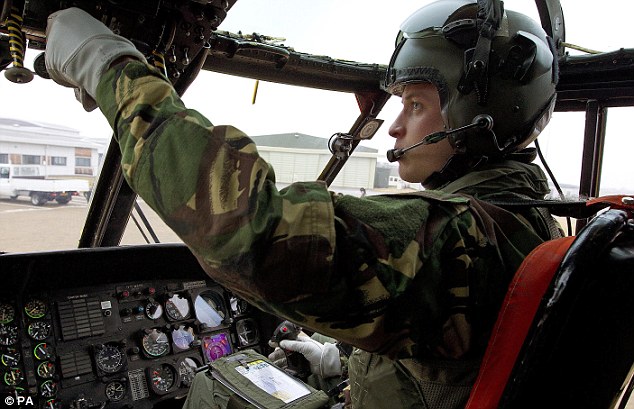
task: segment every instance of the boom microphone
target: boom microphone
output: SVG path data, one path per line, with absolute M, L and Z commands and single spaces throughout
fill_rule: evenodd
M 478 127 L 483 129 L 490 130 L 493 128 L 493 121 L 492 117 L 486 114 L 480 114 L 473 118 L 472 123 L 455 129 L 436 132 L 426 136 L 420 141 L 406 148 L 392 149 L 387 151 L 387 159 L 389 162 L 393 162 L 397 161 L 408 151 L 419 146 L 436 143 L 447 137 L 449 135 L 463 131 L 471 128 Z

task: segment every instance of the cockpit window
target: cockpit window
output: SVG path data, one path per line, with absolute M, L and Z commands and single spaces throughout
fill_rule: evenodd
M 83 229 L 94 184 L 99 174 L 111 137 L 110 128 L 99 110 L 87 114 L 74 99 L 73 91 L 36 76 L 29 84 L 14 84 L 4 78 L 0 79 L 0 94 L 6 96 L 0 118 L 0 165 L 0 253 L 76 248 Z M 183 98 L 188 107 L 199 110 L 215 124 L 232 124 L 254 137 L 318 141 L 324 154 L 296 159 L 292 167 L 287 157 L 302 150 L 299 145 L 272 146 L 266 160 L 288 164 L 288 168 L 276 166 L 277 179 L 286 183 L 316 177 L 328 158 L 328 138 L 335 133 L 349 131 L 359 112 L 356 100 L 351 94 L 290 86 L 202 71 L 186 92 Z M 378 8 L 362 0 L 316 2 L 307 0 L 281 1 L 238 0 L 218 30 L 234 33 L 256 33 L 298 51 L 358 62 L 387 64 L 393 49 L 395 36 L 402 21 L 426 2 L 395 0 Z M 608 7 L 599 7 L 589 0 L 561 0 L 566 19 L 566 41 L 592 50 L 605 51 L 631 46 L 627 13 L 615 13 Z M 371 140 L 360 143 L 367 151 L 357 152 L 363 161 L 347 164 L 350 173 L 341 176 L 331 188 L 350 194 L 371 194 L 379 177 L 392 187 L 405 187 L 392 175 L 379 175 L 378 169 L 388 165 L 384 153 L 395 145 L 387 130 L 400 108 L 399 100 L 392 97 L 378 117 L 386 121 Z M 583 113 L 558 113 L 540 139 L 550 166 L 558 180 L 574 191 L 579 179 L 585 117 Z M 633 151 L 631 144 L 627 147 L 627 125 L 618 118 L 632 116 L 631 108 L 611 108 L 608 117 L 608 137 L 606 141 L 606 155 L 614 155 L 615 160 L 605 159 L 602 189 L 623 187 L 634 190 L 619 166 L 627 161 L 619 155 Z M 142 200 L 128 222 L 121 244 L 132 244 L 180 241 Z M 534 2 L 507 0 L 504 5 L 539 19 Z M 40 51 L 27 48 L 24 66 L 31 68 Z M 610 25 L 595 30 L 592 21 L 610 21 Z

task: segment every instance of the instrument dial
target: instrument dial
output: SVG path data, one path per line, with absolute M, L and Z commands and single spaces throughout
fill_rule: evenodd
M 143 350 L 148 356 L 153 357 L 157 357 L 165 355 L 169 352 L 169 341 L 167 335 L 163 332 L 157 329 L 149 329 L 151 330 L 146 330 L 146 332 L 142 339 L 142 344 Z
M 247 346 L 259 341 L 259 334 L 257 326 L 255 322 L 252 319 L 248 318 L 247 319 L 241 320 L 236 323 L 236 331 L 238 335 L 238 339 L 241 346 Z
M 234 316 L 242 315 L 243 314 L 249 311 L 249 303 L 244 300 L 238 297 L 234 296 L 233 295 L 230 299 L 230 307 Z
M 4 375 L 4 380 L 5 384 L 9 386 L 13 386 L 17 385 L 23 381 L 24 380 L 24 376 L 22 371 L 18 368 L 13 367 L 15 368 L 10 368 Z
M 57 383 L 51 380 L 47 380 L 40 385 L 40 395 L 45 398 L 52 398 L 56 395 L 58 387 Z
M 165 393 L 171 389 L 174 385 L 176 381 L 176 372 L 174 368 L 170 365 L 166 364 L 162 364 L 149 368 L 150 378 L 151 385 L 153 390 L 158 393 Z
M 5 303 L 0 303 L 0 324 L 6 324 L 12 322 L 15 318 L 15 310 L 12 305 Z
M 179 294 L 173 294 L 165 303 L 165 312 L 169 319 L 176 321 L 183 320 L 189 318 L 191 313 L 189 303 L 187 299 L 183 297 Z
M 227 333 L 219 333 L 217 334 L 203 337 L 202 342 L 203 353 L 206 359 L 211 362 L 223 356 L 228 355 L 232 353 L 231 343 L 229 341 L 229 337 Z
M 29 324 L 27 328 L 27 332 L 29 336 L 33 339 L 37 341 L 42 341 L 50 335 L 51 331 L 51 323 L 44 321 L 36 321 Z
M 52 362 L 48 361 L 45 361 L 40 363 L 37 367 L 37 375 L 41 377 L 41 378 L 48 379 L 52 378 L 55 373 L 55 366 Z
M 154 299 L 150 298 L 147 302 L 145 309 L 146 316 L 150 319 L 154 320 L 158 319 L 162 316 L 163 312 L 163 307 L 157 302 Z
M 47 311 L 47 307 L 45 302 L 39 299 L 31 299 L 25 304 L 24 309 L 25 312 L 30 318 L 37 319 L 44 317 Z
M 125 356 L 122 350 L 117 345 L 111 344 L 107 344 L 96 347 L 95 360 L 98 369 L 106 373 L 114 373 L 119 371 L 125 366 Z
M 12 345 L 16 343 L 18 339 L 18 329 L 16 325 L 12 324 L 0 324 L 0 345 L 7 346 Z
M 202 293 L 196 297 L 194 305 L 197 319 L 207 327 L 212 328 L 222 325 L 226 315 L 221 296 L 214 292 L 208 291 L 203 293 Z
M 114 402 L 118 402 L 124 398 L 127 391 L 127 387 L 123 382 L 117 381 L 112 381 L 106 385 L 105 390 L 105 394 L 108 400 Z
M 188 357 L 179 362 L 178 371 L 182 385 L 186 387 L 190 387 L 196 374 L 196 370 L 199 366 L 198 362 L 192 358 Z
M 193 328 L 184 326 L 185 325 L 179 325 L 178 329 L 173 330 L 171 335 L 174 346 L 180 350 L 184 350 L 189 349 L 191 344 L 194 340 L 194 332 Z
M 33 350 L 33 354 L 36 359 L 41 360 L 45 360 L 49 359 L 53 356 L 53 352 L 52 348 L 49 344 L 45 343 L 38 343 Z
M 13 367 L 18 366 L 19 362 L 20 362 L 21 356 L 20 352 L 15 348 L 7 348 L 7 350 L 1 355 L 0 360 L 4 366 L 9 367 Z

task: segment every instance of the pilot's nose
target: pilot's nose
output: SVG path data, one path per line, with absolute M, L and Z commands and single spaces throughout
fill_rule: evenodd
M 388 131 L 389 135 L 397 139 L 405 134 L 405 128 L 402 121 L 402 114 L 399 114 L 391 125 Z

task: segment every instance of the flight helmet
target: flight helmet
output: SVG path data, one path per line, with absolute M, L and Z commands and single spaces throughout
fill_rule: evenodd
M 406 84 L 424 82 L 433 83 L 438 90 L 445 127 L 450 130 L 470 124 L 480 115 L 490 116 L 493 126 L 477 127 L 450 135 L 449 140 L 460 159 L 450 158 L 461 164 L 453 170 L 459 173 L 483 161 L 500 158 L 524 148 L 533 141 L 549 121 L 554 105 L 558 72 L 555 46 L 539 24 L 525 15 L 504 9 L 500 1 L 441 0 L 421 8 L 403 22 L 396 40 L 396 47 L 387 70 L 385 88 L 389 92 L 400 97 Z

